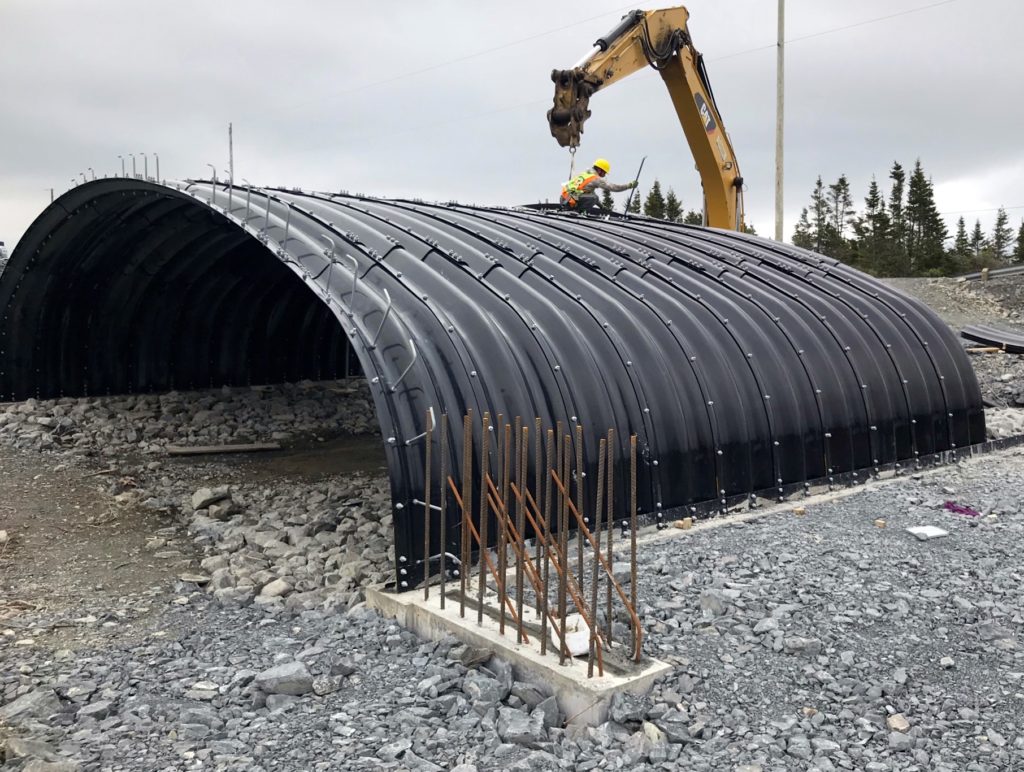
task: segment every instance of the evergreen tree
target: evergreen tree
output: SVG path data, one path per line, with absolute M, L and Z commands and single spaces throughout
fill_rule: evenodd
M 852 199 L 848 179 L 841 174 L 836 183 L 830 184 L 825 195 L 828 206 L 827 226 L 820 235 L 821 244 L 820 249 L 823 253 L 839 259 L 847 259 L 850 247 L 843 237 L 846 227 L 853 213 Z
M 689 210 L 683 218 L 683 223 L 691 225 L 703 225 L 703 216 L 702 212 L 695 210 Z
M 823 180 L 819 174 L 812 192 L 811 203 L 811 212 L 812 216 L 811 231 L 814 243 L 813 250 L 822 253 L 831 240 L 829 232 L 830 220 L 830 207 L 824 192 Z
M 905 247 L 911 276 L 923 273 L 938 275 L 949 273 L 951 269 L 944 246 L 947 233 L 947 229 L 936 207 L 932 182 L 924 173 L 921 161 L 917 160 L 908 182 L 904 226 Z
M 891 228 L 891 247 L 896 275 L 907 275 L 909 267 L 906 263 L 905 224 L 904 193 L 906 177 L 904 169 L 898 162 L 894 162 L 889 175 L 892 182 L 889 200 L 889 209 Z
M 601 202 L 602 208 L 608 211 L 614 211 L 614 203 L 610 191 L 603 188 L 601 196 Z
M 627 193 L 627 201 L 624 205 L 624 211 L 633 214 L 641 214 L 641 195 L 638 188 L 632 192 L 632 196 L 630 199 Z
M 810 249 L 833 257 L 843 252 L 841 235 L 833 226 L 835 218 L 833 211 L 836 206 L 849 208 L 842 202 L 836 205 L 832 198 L 831 185 L 828 194 L 819 174 L 811 195 L 811 205 L 803 210 L 794 235 L 794 245 Z M 836 189 L 841 199 L 841 190 Z
M 854 219 L 853 226 L 855 241 L 853 248 L 853 261 L 861 268 L 877 276 L 891 275 L 893 271 L 893 260 L 891 240 L 891 224 L 883 195 L 876 180 L 873 176 L 865 202 L 865 210 L 863 216 Z
M 958 256 L 964 258 L 969 257 L 972 253 L 970 241 L 966 229 L 964 217 L 962 215 L 958 220 L 956 233 L 954 238 L 953 253 Z
M 830 211 L 831 226 L 836 235 L 841 239 L 844 237 L 847 224 L 853 213 L 853 206 L 849 183 L 845 175 L 840 175 L 836 183 L 829 185 L 828 199 L 830 206 Z
M 1012 258 L 1013 262 L 1020 264 L 1020 263 L 1024 263 L 1024 218 L 1022 220 L 1018 230 L 1015 246 Z
M 993 230 L 992 238 L 990 242 L 992 251 L 996 259 L 1001 261 L 1008 255 L 1013 237 L 1013 232 L 1008 223 L 1008 217 L 1004 207 L 999 207 Z
M 806 249 L 814 249 L 815 243 L 815 239 L 812 233 L 812 227 L 809 219 L 807 207 L 804 207 L 794 228 L 793 242 L 794 246 L 800 247 Z
M 660 182 L 655 178 L 651 189 L 644 203 L 643 211 L 645 215 L 652 218 L 661 219 L 665 218 L 665 200 L 661 191 Z
M 664 215 L 665 219 L 674 222 L 680 222 L 682 219 L 683 211 L 681 203 L 672 189 L 669 187 L 665 200 Z
M 986 245 L 980 222 L 977 218 L 970 240 L 970 247 L 975 258 L 980 258 L 982 251 L 986 246 Z

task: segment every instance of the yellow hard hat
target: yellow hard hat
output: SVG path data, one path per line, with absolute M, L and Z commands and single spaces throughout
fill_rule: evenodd
M 596 168 L 600 169 L 606 173 L 610 173 L 610 163 L 606 159 L 602 158 L 598 158 L 593 165 Z

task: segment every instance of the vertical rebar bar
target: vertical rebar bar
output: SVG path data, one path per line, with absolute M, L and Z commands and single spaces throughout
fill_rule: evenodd
M 424 508 L 425 512 L 424 533 L 424 549 L 423 553 L 424 565 L 424 599 L 429 600 L 430 570 L 430 561 L 431 551 L 430 547 L 431 523 L 431 473 L 432 462 L 431 455 L 432 447 L 433 413 L 428 411 L 426 415 L 424 477 Z
M 499 633 L 504 635 L 506 619 L 504 603 L 507 589 L 505 579 L 507 572 L 507 529 L 501 528 L 498 535 L 498 591 L 502 601 L 499 623 Z M 512 425 L 506 422 L 504 426 L 504 440 L 502 476 L 501 480 L 502 492 L 502 503 L 504 511 L 508 513 L 508 489 L 513 462 L 512 451 Z
M 461 508 L 463 516 L 460 521 L 461 534 L 460 575 L 460 617 L 465 617 L 465 609 L 466 591 L 468 579 L 470 553 L 469 532 L 466 526 L 467 516 L 466 509 L 471 498 L 472 452 L 472 409 L 467 409 L 463 423 L 464 432 L 463 439 L 463 487 Z
M 529 448 L 529 426 L 521 426 L 522 433 L 517 463 L 517 484 L 520 491 L 524 490 L 527 480 L 526 471 Z M 522 643 L 522 626 L 524 599 L 523 574 L 523 560 L 517 556 L 516 565 L 516 605 L 520 623 L 517 633 L 517 643 Z M 525 532 L 525 516 L 524 512 L 525 502 L 523 497 L 517 497 L 516 525 L 519 541 L 519 554 L 525 554 L 526 547 L 524 538 Z
M 480 459 L 481 480 L 480 501 L 480 522 L 479 526 L 481 555 L 487 549 L 488 537 L 488 530 L 490 515 L 487 499 L 487 486 L 483 482 L 489 473 L 489 454 L 490 416 L 489 412 L 484 412 L 482 420 L 481 450 Z M 486 572 L 483 571 L 482 557 L 479 571 L 477 595 L 478 601 L 477 617 L 478 625 L 482 625 L 484 612 L 484 601 L 486 586 Z
M 636 610 L 637 600 L 637 434 L 632 434 L 630 440 L 630 561 L 631 581 L 630 594 L 632 607 Z M 639 647 L 636 646 L 636 660 L 639 661 L 640 657 Z M 640 630 L 636 630 L 633 637 L 635 642 Z
M 593 623 L 590 628 L 588 660 L 588 678 L 592 677 L 596 650 L 598 619 L 598 589 L 600 569 L 602 522 L 602 507 L 604 499 L 605 469 L 605 461 L 607 440 L 603 437 L 599 443 L 597 489 L 595 495 L 595 515 L 593 527 L 593 533 L 597 539 L 593 550 L 594 558 L 592 569 L 591 602 L 591 611 Z
M 579 421 L 576 426 L 576 506 L 579 513 L 584 514 L 584 495 L 583 426 Z M 577 530 L 577 548 L 578 582 L 579 586 L 584 587 L 584 560 L 583 535 L 582 530 Z
M 447 553 L 446 530 L 446 517 L 448 445 L 448 417 L 446 412 L 441 414 L 439 442 L 440 466 L 440 505 L 439 540 L 440 559 L 439 568 L 439 578 L 440 608 L 445 610 L 446 574 L 446 557 Z
M 559 549 L 559 559 L 563 569 L 560 574 L 558 609 L 560 628 L 560 664 L 564 664 L 569 652 L 565 641 L 567 629 L 567 605 L 566 598 L 568 574 L 570 570 L 568 560 L 568 537 L 567 533 L 568 523 L 568 499 L 570 492 L 560 488 Z M 563 472 L 558 476 L 564 480 L 570 467 L 571 449 L 571 435 L 567 433 L 563 436 L 560 468 Z
M 545 532 L 545 559 L 543 565 L 543 571 L 542 582 L 544 590 L 542 598 L 539 599 L 542 623 L 541 640 L 541 655 L 546 654 L 547 644 L 547 613 L 550 587 L 549 574 L 551 558 L 550 535 L 551 502 L 552 496 L 552 484 L 550 473 L 553 467 L 555 450 L 554 433 L 553 429 L 548 429 L 546 435 L 546 452 L 543 469 L 546 482 L 544 488 L 546 492 L 543 499 L 543 521 L 541 525 Z M 538 457 L 538 466 L 541 461 Z
M 608 565 L 614 566 L 613 540 L 614 528 L 614 511 L 615 503 L 614 494 L 615 462 L 614 429 L 609 428 L 607 436 L 607 463 L 608 467 L 606 480 L 608 501 L 606 518 L 607 524 L 607 561 Z M 606 636 L 609 647 L 613 640 L 613 592 L 611 579 L 609 576 L 606 580 Z

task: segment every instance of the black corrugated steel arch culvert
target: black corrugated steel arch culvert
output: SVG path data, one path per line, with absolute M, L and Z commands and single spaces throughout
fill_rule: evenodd
M 0 279 L 0 397 L 9 398 L 108 393 L 345 375 L 354 356 L 370 384 L 386 447 L 394 509 L 397 582 L 414 583 L 423 554 L 424 434 L 430 412 L 451 416 L 448 469 L 462 470 L 461 415 L 472 409 L 478 434 L 483 412 L 571 428 L 580 420 L 591 442 L 583 449 L 588 480 L 596 480 L 596 437 L 612 427 L 616 433 L 616 495 L 628 492 L 628 437 L 636 432 L 641 450 L 639 505 L 648 517 L 705 511 L 753 494 L 786 495 L 814 481 L 849 479 L 985 441 L 981 391 L 965 354 L 950 330 L 926 306 L 830 258 L 753 236 L 638 218 L 592 219 L 533 209 L 499 210 L 264 188 L 213 188 L 209 181 L 169 184 L 118 178 L 82 184 L 49 206 L 26 233 Z M 458 553 L 458 517 L 451 506 L 447 551 Z M 435 521 L 431 554 L 440 552 Z M 434 452 L 435 500 L 440 456 Z

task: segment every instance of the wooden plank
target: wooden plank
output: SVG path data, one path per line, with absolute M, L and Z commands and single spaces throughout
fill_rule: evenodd
M 993 347 L 977 347 L 967 348 L 966 352 L 971 354 L 992 353 L 1002 352 L 1004 350 L 999 347 Z
M 224 445 L 192 446 L 183 446 L 169 445 L 167 449 L 168 455 L 179 456 L 187 456 L 232 453 L 263 452 L 262 451 L 281 450 L 280 444 L 275 442 L 259 443 Z

